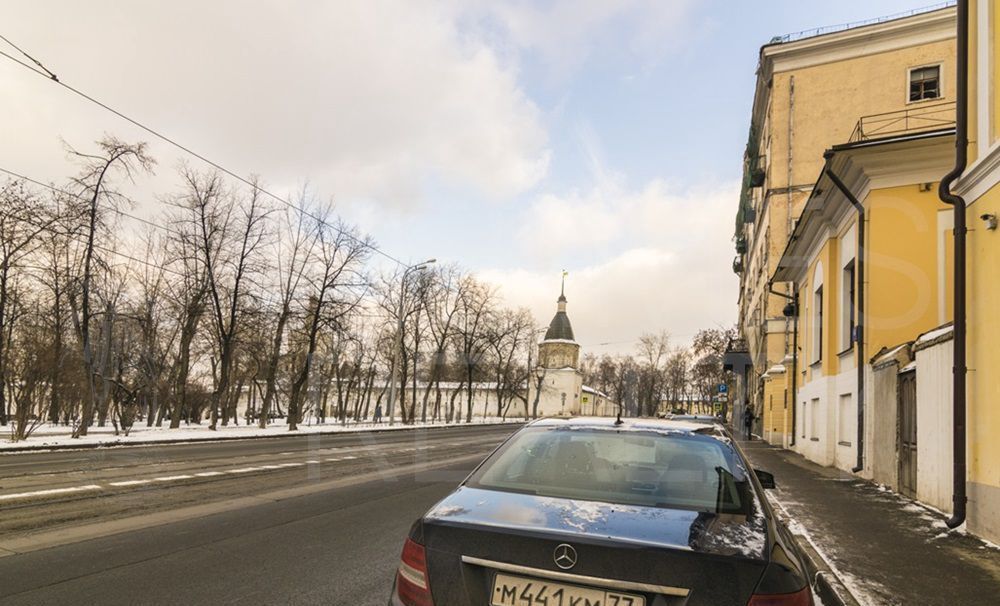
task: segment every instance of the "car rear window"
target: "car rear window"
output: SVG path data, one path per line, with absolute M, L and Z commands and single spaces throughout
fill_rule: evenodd
M 612 503 L 692 510 L 719 513 L 747 513 L 750 489 L 743 466 L 737 463 L 739 457 L 728 444 L 711 436 L 685 432 L 620 430 L 597 428 L 534 427 L 521 430 L 470 477 L 468 484 L 473 487 L 536 494 L 542 496 L 602 501 Z

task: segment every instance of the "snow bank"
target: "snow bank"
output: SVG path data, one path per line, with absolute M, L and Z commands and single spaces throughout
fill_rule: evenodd
M 209 430 L 207 421 L 200 425 L 183 425 L 176 429 L 170 429 L 165 425 L 161 427 L 147 427 L 143 424 L 136 424 L 126 437 L 122 432 L 116 435 L 113 426 L 90 427 L 87 436 L 76 439 L 71 438 L 72 428 L 64 425 L 48 424 L 39 427 L 26 441 L 11 442 L 9 435 L 0 435 L 0 452 L 27 449 L 33 450 L 77 446 L 126 446 L 132 444 L 208 441 L 228 439 L 242 439 L 309 434 L 325 434 L 391 430 L 395 431 L 426 427 L 461 426 L 471 424 L 434 422 L 405 425 L 398 423 L 390 427 L 386 421 L 377 424 L 369 422 L 341 424 L 334 421 L 323 423 L 300 423 L 296 432 L 290 432 L 284 420 L 277 420 L 263 430 L 254 425 L 219 425 L 216 431 Z M 523 418 L 511 418 L 487 417 L 474 419 L 471 425 L 507 423 L 517 424 L 525 422 Z

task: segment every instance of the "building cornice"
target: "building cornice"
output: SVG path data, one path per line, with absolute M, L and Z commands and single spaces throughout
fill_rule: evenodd
M 965 199 L 967 205 L 973 203 L 994 187 L 1000 184 L 1000 143 L 995 143 L 986 154 L 978 158 L 964 173 L 954 186 L 953 191 Z
M 877 54 L 956 38 L 956 7 L 948 8 L 919 14 L 907 17 L 790 42 L 763 46 L 761 53 L 762 60 L 770 63 L 769 73 L 786 71 Z
M 932 136 L 916 135 L 891 141 L 855 146 L 836 146 L 816 181 L 812 195 L 806 203 L 799 220 L 779 261 L 773 277 L 774 282 L 799 281 L 826 240 L 842 229 L 849 214 L 854 212 L 853 206 L 827 176 L 826 170 L 831 169 L 864 204 L 871 190 L 938 181 L 947 170 L 954 148 L 954 132 L 947 132 Z
M 766 110 L 769 97 L 771 80 L 774 74 L 893 51 L 901 49 L 955 39 L 957 12 L 955 7 L 946 8 L 874 24 L 861 26 L 837 32 L 815 36 L 791 42 L 767 44 L 760 48 L 756 87 L 752 109 L 752 120 L 759 124 Z

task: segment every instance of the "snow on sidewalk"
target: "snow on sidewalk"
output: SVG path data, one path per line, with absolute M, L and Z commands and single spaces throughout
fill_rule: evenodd
M 25 441 L 11 442 L 9 434 L 0 434 L 0 451 L 40 450 L 76 446 L 124 446 L 135 444 L 205 441 L 225 439 L 242 439 L 272 436 L 280 436 L 398 430 L 434 427 L 455 427 L 505 423 L 516 424 L 525 422 L 523 418 L 511 418 L 488 417 L 474 419 L 472 424 L 433 422 L 404 425 L 398 422 L 391 427 L 386 420 L 378 424 L 369 422 L 343 424 L 333 421 L 322 423 L 300 423 L 296 432 L 290 432 L 284 420 L 275 420 L 265 429 L 245 424 L 224 426 L 220 424 L 216 431 L 209 430 L 207 420 L 200 425 L 182 424 L 180 428 L 170 429 L 167 424 L 160 427 L 149 427 L 138 422 L 126 436 L 120 432 L 116 435 L 113 426 L 90 427 L 87 436 L 75 439 L 71 437 L 72 428 L 64 425 L 45 424 L 41 426 Z
M 859 602 L 866 606 L 913 604 L 946 606 L 991 603 L 987 596 L 1000 594 L 1000 550 L 963 530 L 949 531 L 944 524 L 945 515 L 865 480 L 834 468 L 819 466 L 792 452 L 755 442 L 740 442 L 753 466 L 775 474 L 777 489 L 769 492 L 769 498 L 791 518 L 790 529 L 807 539 Z

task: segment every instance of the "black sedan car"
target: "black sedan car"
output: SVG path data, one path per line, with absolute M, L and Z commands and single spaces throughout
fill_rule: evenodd
M 406 539 L 390 601 L 392 605 L 589 606 L 696 606 L 700 605 L 811 606 L 813 602 L 806 569 L 792 538 L 763 498 L 762 488 L 773 487 L 773 477 L 764 471 L 753 472 L 739 448 L 720 427 L 679 420 L 577 418 L 540 420 L 527 425 L 502 444 L 453 492 L 415 523 Z

